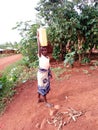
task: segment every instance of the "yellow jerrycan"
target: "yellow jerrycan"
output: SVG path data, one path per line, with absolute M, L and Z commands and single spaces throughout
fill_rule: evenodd
M 40 28 L 36 31 L 38 31 L 40 44 L 42 46 L 47 46 L 48 45 L 47 42 L 47 38 L 46 29 L 44 28 Z

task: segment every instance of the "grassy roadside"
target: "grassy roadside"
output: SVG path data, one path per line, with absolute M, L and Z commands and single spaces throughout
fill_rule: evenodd
M 31 68 L 26 67 L 24 64 L 23 60 L 21 60 L 19 61 L 15 63 L 14 63 L 5 69 L 0 75 L 1 75 L 0 78 L 0 113 L 2 114 L 4 111 L 6 107 L 6 104 L 10 102 L 11 101 L 13 96 L 16 92 L 16 89 L 14 89 L 18 86 L 17 85 L 25 82 L 29 79 L 35 79 L 36 77 L 36 73 L 37 69 L 35 67 L 35 69 L 31 67 Z

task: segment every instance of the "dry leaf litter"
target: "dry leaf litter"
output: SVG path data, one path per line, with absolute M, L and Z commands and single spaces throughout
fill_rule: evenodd
M 57 130 L 61 130 L 64 126 L 71 122 L 71 120 L 75 122 L 77 119 L 79 117 L 84 114 L 82 113 L 84 112 L 78 111 L 72 108 L 68 108 L 67 111 L 63 112 L 58 112 L 54 114 L 54 115 L 47 119 L 47 123 L 50 125 L 55 125 L 53 126 L 57 127 Z

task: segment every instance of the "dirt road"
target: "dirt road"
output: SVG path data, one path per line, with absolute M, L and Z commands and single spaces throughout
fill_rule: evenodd
M 9 56 L 2 58 L 0 58 L 0 71 L 4 70 L 7 66 L 17 61 L 18 59 L 19 61 L 22 57 L 22 55 L 20 54 L 14 54 L 16 55 Z
M 98 67 L 94 69 L 94 66 L 75 66 L 74 68 L 65 70 L 62 74 L 60 74 L 57 80 L 57 75 L 53 73 L 53 78 L 51 81 L 51 91 L 48 96 L 48 101 L 54 104 L 54 106 L 57 105 L 59 106 L 58 112 L 66 112 L 66 110 L 70 107 L 74 108 L 75 110 L 82 111 L 83 115 L 76 119 L 78 120 L 74 122 L 72 119 L 68 125 L 63 126 L 62 130 L 98 130 Z M 57 130 L 58 128 L 53 125 L 49 125 L 46 120 L 51 118 L 51 111 L 55 109 L 53 108 L 47 108 L 44 103 L 37 103 L 37 81 L 35 80 L 31 80 L 24 83 L 17 87 L 17 92 L 13 99 L 8 105 L 4 113 L 0 118 L 0 130 Z M 60 67 L 59 63 L 57 67 Z M 16 59 L 12 58 L 14 62 L 14 60 Z

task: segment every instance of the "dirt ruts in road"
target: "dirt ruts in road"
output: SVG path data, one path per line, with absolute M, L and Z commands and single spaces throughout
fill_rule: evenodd
M 4 70 L 7 66 L 21 59 L 22 57 L 22 55 L 20 54 L 16 54 L 14 55 L 9 56 L 2 58 L 0 58 L 0 71 Z

